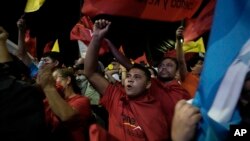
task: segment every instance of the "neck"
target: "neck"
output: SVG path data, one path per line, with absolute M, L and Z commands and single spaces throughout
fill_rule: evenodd
M 163 82 L 169 82 L 173 80 L 173 78 L 168 78 L 158 77 L 159 80 Z
M 69 87 L 65 89 L 64 94 L 65 94 L 64 97 L 65 99 L 73 97 L 75 95 L 76 95 L 72 88 L 70 87 Z

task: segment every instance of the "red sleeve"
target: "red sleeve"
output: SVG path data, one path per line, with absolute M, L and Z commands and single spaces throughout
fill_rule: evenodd
M 50 124 L 53 128 L 53 129 L 57 127 L 59 125 L 60 121 L 58 117 L 53 113 L 48 103 L 47 99 L 46 99 L 42 102 L 44 102 L 45 112 L 45 116 L 47 124 Z
M 91 113 L 91 111 L 90 102 L 88 98 L 81 96 L 77 97 L 76 97 L 72 99 L 68 102 L 70 106 L 74 108 L 74 109 L 78 111 L 82 118 L 83 117 L 90 117 Z
M 72 107 L 78 111 L 80 115 L 79 117 L 82 117 L 79 119 L 80 118 L 75 119 L 78 121 L 79 120 L 83 122 L 91 116 L 91 110 L 90 103 L 88 99 L 89 98 L 84 97 L 79 95 L 67 100 L 67 103 Z M 44 104 L 46 109 L 45 108 L 46 116 L 46 121 L 51 124 L 54 128 L 58 126 L 61 122 L 60 120 L 54 113 L 50 108 L 47 100 L 44 100 Z
M 187 90 L 184 89 L 177 81 L 173 81 L 172 84 L 168 85 L 167 88 L 168 86 L 168 90 L 171 94 L 171 97 L 175 104 L 180 100 L 182 99 L 186 99 L 187 100 L 191 98 L 190 95 Z
M 116 107 L 113 105 L 118 105 L 120 100 L 123 95 L 125 95 L 124 91 L 121 86 L 122 85 L 115 83 L 117 84 L 109 84 L 109 85 L 106 89 L 104 94 L 100 101 L 100 104 L 104 106 L 108 111 L 109 111 L 113 110 L 111 109 Z
M 165 84 L 156 79 L 152 78 L 151 81 L 152 85 L 151 86 L 151 90 L 153 90 L 153 92 L 159 96 L 160 94 L 162 97 L 163 92 L 164 93 L 168 95 L 164 95 L 169 98 L 175 103 L 180 100 L 183 99 L 189 99 L 191 98 L 188 92 L 189 91 L 187 91 L 175 80 L 171 80 L 173 81 L 168 82 Z
M 155 96 L 156 98 L 156 99 L 160 101 L 162 105 L 164 113 L 166 114 L 168 122 L 169 123 L 172 123 L 172 118 L 174 113 L 174 109 L 177 102 L 182 99 L 190 99 L 190 96 L 186 90 L 176 81 L 175 80 L 165 83 L 162 82 L 157 79 L 151 79 L 151 86 L 150 90 L 151 94 Z M 171 130 L 171 126 L 169 127 Z M 168 124 L 170 125 L 172 124 Z

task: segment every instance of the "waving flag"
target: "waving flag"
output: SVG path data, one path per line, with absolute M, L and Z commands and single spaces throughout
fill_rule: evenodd
M 186 25 L 183 35 L 184 33 L 184 41 L 191 41 L 199 37 L 204 33 L 210 30 L 213 19 L 214 12 L 216 1 L 217 0 L 210 0 L 209 2 L 203 9 L 200 13 L 197 18 L 193 19 L 187 19 L 186 21 Z
M 166 21 L 179 21 L 185 18 L 190 18 L 193 16 L 200 6 L 203 0 L 150 0 L 85 0 L 83 5 L 82 12 L 83 13 L 88 16 L 93 17 L 97 15 L 104 14 L 119 16 L 123 16 L 136 18 L 153 20 Z
M 26 46 L 25 44 L 26 49 L 32 57 L 37 57 L 37 53 L 36 55 L 37 50 L 36 47 L 37 41 L 36 37 L 31 37 L 30 32 L 30 30 L 27 30 L 25 34 L 25 42 Z
M 249 30 L 250 20 L 250 1 L 248 0 L 239 1 L 231 0 L 223 1 L 225 0 L 218 0 L 216 6 L 214 18 L 207 51 L 203 71 L 201 75 L 200 84 L 193 102 L 193 104 L 198 106 L 200 109 L 203 117 L 200 123 L 198 134 L 198 140 L 203 141 L 220 141 L 225 140 L 229 131 L 229 124 L 236 124 L 241 120 L 236 106 L 245 76 L 250 67 L 250 34 Z
M 193 41 L 185 42 L 184 41 L 183 48 L 184 53 L 190 52 L 194 52 L 198 53 L 202 52 L 200 53 L 205 53 L 205 48 L 204 44 L 203 39 L 201 36 L 197 41 Z
M 84 43 L 84 44 L 88 46 L 92 38 L 94 24 L 88 16 L 83 16 L 78 23 L 74 26 L 72 30 L 71 29 L 70 38 L 72 40 L 79 40 Z M 101 44 L 101 47 L 99 51 L 99 55 L 103 55 L 108 52 L 109 52 L 109 50 L 107 42 L 104 39 Z
M 140 63 L 149 64 L 147 60 L 146 54 L 144 51 L 142 56 L 140 56 L 134 60 L 134 62 L 140 64 Z
M 40 8 L 43 4 L 45 1 L 46 0 L 28 0 L 26 4 L 25 10 L 23 10 L 27 13 L 32 12 L 34 12 L 40 9 Z
M 94 24 L 88 16 L 83 16 L 80 20 L 73 28 L 71 31 L 70 35 L 70 39 L 73 40 L 80 40 L 84 42 L 85 44 L 89 44 L 91 40 L 92 36 L 93 28 Z

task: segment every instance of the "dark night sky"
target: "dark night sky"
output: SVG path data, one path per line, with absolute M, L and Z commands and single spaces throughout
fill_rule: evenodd
M 26 14 L 27 26 L 31 28 L 32 34 L 38 38 L 38 45 L 39 51 L 38 56 L 40 56 L 43 48 L 45 44 L 49 41 L 54 39 L 59 38 L 60 49 L 62 54 L 66 60 L 66 64 L 72 64 L 77 57 L 78 51 L 77 43 L 69 40 L 69 34 L 71 30 L 75 23 L 79 20 L 80 16 L 80 8 L 82 1 L 80 0 L 76 1 L 68 0 L 47 0 L 40 10 L 34 13 Z M 157 49 L 162 41 L 168 39 L 175 39 L 175 31 L 180 24 L 180 21 L 174 22 L 168 22 L 150 21 L 135 19 L 121 17 L 117 17 L 102 15 L 95 18 L 100 18 L 105 17 L 112 21 L 111 29 L 109 33 L 108 38 L 112 41 L 117 45 L 123 43 L 125 47 L 125 53 L 131 58 L 135 58 L 142 55 L 143 51 L 145 51 L 148 46 L 153 59 L 156 63 L 160 59 L 163 54 L 158 51 Z M 9 38 L 16 43 L 17 41 L 17 30 L 16 23 L 23 13 L 24 8 L 27 0 L 1 0 L 0 7 L 0 25 L 4 27 L 10 34 Z M 112 54 L 107 54 L 101 58 L 105 64 L 109 60 L 106 58 L 112 58 Z M 207 39 L 207 33 L 205 36 L 205 43 Z M 205 0 L 202 6 L 208 2 Z

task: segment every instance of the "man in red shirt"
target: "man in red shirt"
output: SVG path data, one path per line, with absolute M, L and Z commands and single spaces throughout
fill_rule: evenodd
M 149 89 L 150 93 L 160 102 L 165 116 L 167 121 L 169 131 L 167 136 L 170 138 L 170 132 L 172 120 L 174 112 L 174 108 L 177 102 L 182 99 L 190 99 L 190 95 L 189 94 L 178 82 L 175 78 L 179 65 L 175 54 L 170 54 L 161 60 L 158 66 L 158 74 L 157 78 L 151 78 L 151 86 Z M 130 62 L 128 58 L 127 58 L 119 52 L 109 40 L 105 40 L 108 42 L 110 50 L 115 57 L 125 68 L 129 69 L 133 66 Z
M 166 119 L 160 102 L 153 96 L 152 91 L 148 91 L 151 85 L 150 76 L 150 72 L 144 67 L 140 65 L 133 65 L 128 72 L 125 81 L 124 88 L 119 84 L 112 84 L 107 81 L 104 76 L 100 75 L 96 70 L 98 59 L 98 52 L 100 48 L 100 43 L 104 38 L 109 29 L 111 22 L 104 20 L 97 20 L 95 23 L 93 36 L 88 49 L 84 63 L 85 65 L 84 73 L 89 80 L 99 92 L 103 96 L 101 100 L 101 104 L 108 110 L 109 114 L 109 132 L 120 141 L 126 140 L 133 141 L 143 141 L 147 140 L 154 141 L 160 141 L 168 139 L 168 127 Z

